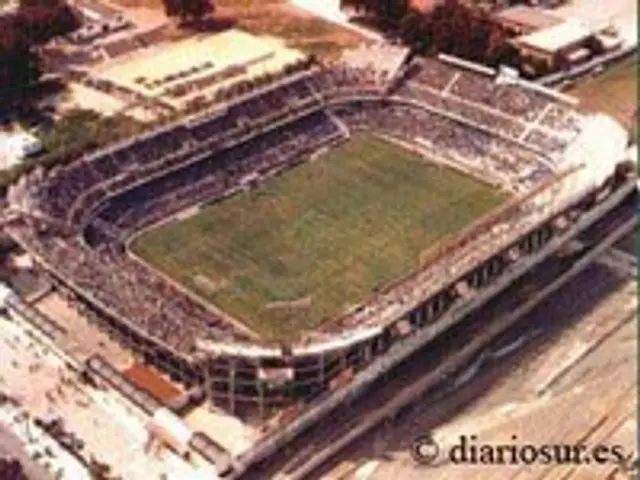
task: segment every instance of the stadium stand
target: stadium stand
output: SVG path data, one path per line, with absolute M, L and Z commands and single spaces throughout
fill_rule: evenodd
M 583 127 L 583 116 L 556 98 L 519 84 L 500 82 L 498 78 L 435 60 L 421 60 L 411 63 L 385 62 L 380 66 L 342 61 L 332 66 L 308 65 L 257 87 L 231 93 L 215 109 L 195 119 L 184 120 L 79 159 L 45 174 L 37 170 L 10 190 L 13 207 L 24 214 L 7 229 L 68 291 L 83 299 L 84 312 L 124 344 L 141 352 L 145 358 L 190 385 L 203 382 L 207 374 L 219 380 L 207 385 L 210 396 L 220 391 L 248 401 L 281 400 L 283 389 L 273 388 L 266 392 L 256 380 L 260 366 L 297 368 L 300 389 L 288 391 L 307 394 L 327 385 L 343 354 L 354 368 L 365 362 L 364 356 L 352 354 L 357 344 L 318 358 L 311 353 L 292 359 L 289 347 L 276 346 L 277 353 L 243 355 L 242 348 L 263 350 L 260 342 L 216 311 L 126 252 L 126 243 L 135 233 L 191 207 L 220 199 L 304 160 L 313 151 L 346 140 L 352 131 L 368 130 L 434 153 L 461 170 L 475 173 L 509 191 L 527 193 L 562 174 L 560 157 Z M 326 334 L 348 327 L 376 324 L 362 321 L 389 306 L 389 300 L 377 310 L 364 307 L 323 329 Z M 199 346 L 204 342 L 238 344 L 236 353 L 208 358 Z M 515 206 L 498 217 L 500 222 L 472 232 L 477 239 L 507 225 L 518 210 Z M 451 294 L 434 295 L 430 316 L 444 310 L 451 301 Z M 398 303 L 406 303 L 408 287 L 397 292 Z M 232 360 L 238 379 L 227 374 Z M 430 282 L 435 290 L 441 284 Z

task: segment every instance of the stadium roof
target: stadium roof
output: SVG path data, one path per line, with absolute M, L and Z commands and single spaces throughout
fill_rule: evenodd
M 523 5 L 505 9 L 491 16 L 493 20 L 501 23 L 505 22 L 512 23 L 532 31 L 536 31 L 541 29 L 550 28 L 564 21 L 563 19 L 543 10 Z
M 519 37 L 516 41 L 518 44 L 548 52 L 556 52 L 562 49 L 584 40 L 592 35 L 593 31 L 586 23 L 572 19 L 546 29 L 527 35 Z

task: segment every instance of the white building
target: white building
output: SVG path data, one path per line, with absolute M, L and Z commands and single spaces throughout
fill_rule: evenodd
M 0 169 L 4 169 L 9 168 L 21 162 L 24 158 L 42 151 L 42 143 L 33 135 L 29 133 L 21 131 L 14 132 L 0 132 Z

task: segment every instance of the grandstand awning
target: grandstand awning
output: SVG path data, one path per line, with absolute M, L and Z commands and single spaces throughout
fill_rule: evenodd
M 292 355 L 297 356 L 327 354 L 332 352 L 339 351 L 352 346 L 369 340 L 378 336 L 381 332 L 381 327 L 376 326 L 374 327 L 363 327 L 338 334 L 332 337 L 321 340 L 315 340 L 307 345 L 297 345 L 292 347 Z

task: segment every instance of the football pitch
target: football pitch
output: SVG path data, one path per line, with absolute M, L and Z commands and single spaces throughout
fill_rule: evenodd
M 504 201 L 505 196 L 492 187 L 450 169 L 438 166 L 401 147 L 371 135 L 358 135 L 338 147 L 266 181 L 257 187 L 208 206 L 189 218 L 168 222 L 138 237 L 131 246 L 133 252 L 207 301 L 231 315 L 267 340 L 287 340 L 304 330 L 316 328 L 326 320 L 363 301 L 375 291 L 418 266 L 421 254 L 442 237 L 455 233 Z

